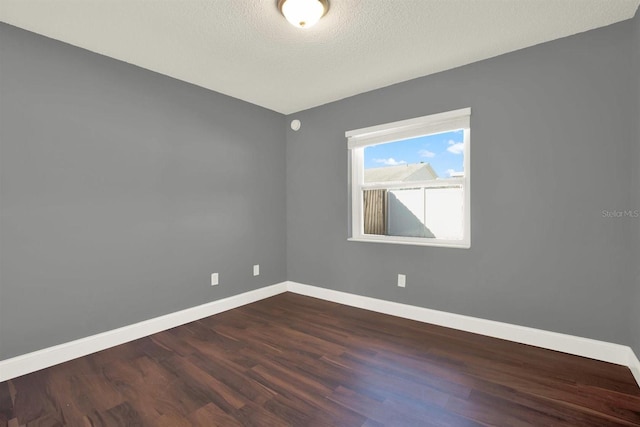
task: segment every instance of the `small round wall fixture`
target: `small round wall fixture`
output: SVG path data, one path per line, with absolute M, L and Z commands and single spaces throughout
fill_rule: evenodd
M 278 0 L 277 6 L 285 18 L 294 26 L 300 28 L 309 28 L 316 24 L 327 12 L 329 8 L 329 4 L 328 0 Z
M 293 119 L 295 120 L 292 120 L 290 126 L 292 130 L 297 131 L 301 128 L 301 121 L 297 119 Z

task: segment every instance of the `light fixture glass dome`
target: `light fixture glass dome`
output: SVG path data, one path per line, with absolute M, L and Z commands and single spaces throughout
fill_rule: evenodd
M 320 19 L 328 10 L 328 0 L 279 0 L 278 7 L 287 20 L 293 25 L 299 28 L 308 28 L 316 24 Z

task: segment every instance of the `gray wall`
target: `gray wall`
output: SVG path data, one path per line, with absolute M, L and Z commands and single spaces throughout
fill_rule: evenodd
M 630 268 L 638 259 L 628 221 L 602 218 L 602 211 L 629 207 L 633 168 L 638 168 L 638 157 L 629 154 L 637 149 L 637 92 L 629 89 L 638 80 L 632 69 L 631 20 L 615 25 L 367 93 L 288 116 L 303 121 L 300 132 L 287 131 L 287 276 L 290 280 L 356 294 L 624 344 L 631 342 L 630 298 L 635 282 Z M 465 107 L 472 107 L 471 136 L 471 250 L 347 242 L 348 217 L 347 158 L 345 131 Z M 406 289 L 395 286 L 398 272 L 408 275 Z
M 0 139 L 1 205 L 0 360 L 279 282 L 286 279 L 285 204 L 285 121 L 280 114 L 0 23 Z M 219 272 L 221 284 L 217 288 L 209 285 L 211 272 Z M 261 276 L 252 277 L 252 264 L 261 263 Z
M 635 112 L 636 128 L 636 157 L 637 161 L 632 182 L 632 189 L 634 190 L 635 202 L 631 204 L 631 209 L 635 209 L 640 210 L 640 11 L 638 11 L 634 19 L 633 40 L 633 53 L 635 69 L 634 68 L 635 80 L 634 82 L 636 94 L 636 108 Z M 640 259 L 640 218 L 636 218 L 633 224 L 635 229 L 630 231 L 631 234 L 636 236 L 636 241 L 635 260 L 633 264 L 636 268 L 635 295 L 634 304 L 630 313 L 630 320 L 632 335 L 632 340 L 631 344 L 635 352 L 636 356 L 640 357 L 640 262 L 637 261 Z

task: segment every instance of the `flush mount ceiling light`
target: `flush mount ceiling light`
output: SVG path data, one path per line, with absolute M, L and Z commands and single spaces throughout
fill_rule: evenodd
M 278 0 L 278 8 L 287 20 L 293 25 L 299 28 L 308 28 L 316 24 L 327 12 L 329 8 L 329 4 L 328 0 Z

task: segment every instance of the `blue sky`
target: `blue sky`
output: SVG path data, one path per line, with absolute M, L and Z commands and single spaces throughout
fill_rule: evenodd
M 366 147 L 364 151 L 364 165 L 365 169 L 387 166 L 393 166 L 402 164 L 429 163 L 436 172 L 439 177 L 446 178 L 450 176 L 451 172 L 463 172 L 463 163 L 464 135 L 462 130 L 459 130 L 389 143 Z

